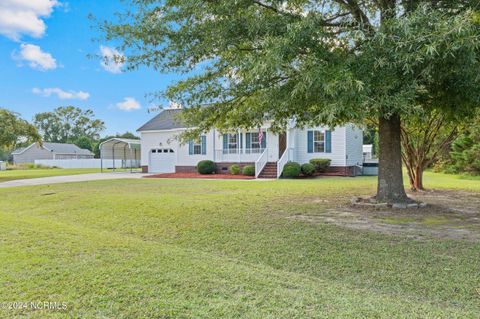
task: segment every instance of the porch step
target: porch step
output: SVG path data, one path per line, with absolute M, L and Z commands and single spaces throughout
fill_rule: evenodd
M 275 179 L 277 178 L 277 163 L 275 162 L 267 162 L 264 168 L 260 174 L 259 174 L 258 178 L 262 178 Z

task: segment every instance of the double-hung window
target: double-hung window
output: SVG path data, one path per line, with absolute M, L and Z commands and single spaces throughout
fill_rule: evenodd
M 308 130 L 307 133 L 308 153 L 332 153 L 332 132 L 329 130 L 322 131 L 320 130 Z
M 193 143 L 193 154 L 196 155 L 202 154 L 202 145 L 200 141 L 198 141 Z
M 313 148 L 315 153 L 321 153 L 325 152 L 325 133 L 321 131 L 316 130 L 314 131 L 313 132 Z
M 236 153 L 238 146 L 238 134 L 228 134 L 228 147 L 229 153 Z
M 229 134 L 223 134 L 223 154 L 235 154 L 239 152 L 241 153 L 243 147 L 242 146 L 243 141 L 242 134 L 240 133 L 231 133 Z
M 254 153 L 260 149 L 261 147 L 259 138 L 259 134 L 253 133 L 251 135 L 250 149 L 251 148 L 253 153 Z
M 202 135 L 198 140 L 191 140 L 189 143 L 189 155 L 206 155 L 206 136 Z
M 261 153 L 266 147 L 266 136 L 265 132 L 259 133 L 261 132 L 248 132 L 250 133 L 246 133 L 246 143 L 247 153 Z M 262 134 L 262 138 L 260 138 L 260 134 Z

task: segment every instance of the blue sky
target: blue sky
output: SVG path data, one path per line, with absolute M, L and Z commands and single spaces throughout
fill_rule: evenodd
M 2 0 L 0 4 L 0 39 L 0 106 L 20 113 L 24 119 L 31 120 L 36 113 L 50 111 L 59 106 L 72 105 L 85 109 L 89 108 L 93 109 L 97 117 L 105 121 L 107 130 L 102 135 L 127 132 L 133 132 L 155 114 L 146 112 L 152 101 L 145 94 L 164 89 L 171 82 L 180 79 L 175 75 L 168 75 L 145 69 L 132 72 L 120 72 L 118 65 L 110 64 L 105 67 L 101 65 L 101 60 L 87 57 L 88 54 L 100 54 L 102 45 L 106 54 L 115 48 L 113 44 L 95 40 L 101 36 L 88 18 L 89 13 L 100 19 L 113 19 L 113 13 L 122 9 L 125 4 L 118 0 L 93 1 L 89 0 L 31 0 Z M 153 101 L 157 104 L 168 105 L 168 101 Z

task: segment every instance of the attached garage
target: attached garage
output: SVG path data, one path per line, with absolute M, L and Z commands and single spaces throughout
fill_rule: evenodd
M 175 173 L 176 154 L 172 148 L 156 148 L 150 150 L 149 155 L 149 173 Z

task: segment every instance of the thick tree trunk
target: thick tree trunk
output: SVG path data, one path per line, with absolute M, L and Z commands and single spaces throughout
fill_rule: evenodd
M 401 124 L 399 115 L 392 115 L 388 120 L 380 116 L 379 121 L 379 170 L 377 192 L 376 198 L 378 202 L 397 203 L 404 203 L 408 201 L 403 184 L 401 144 Z

